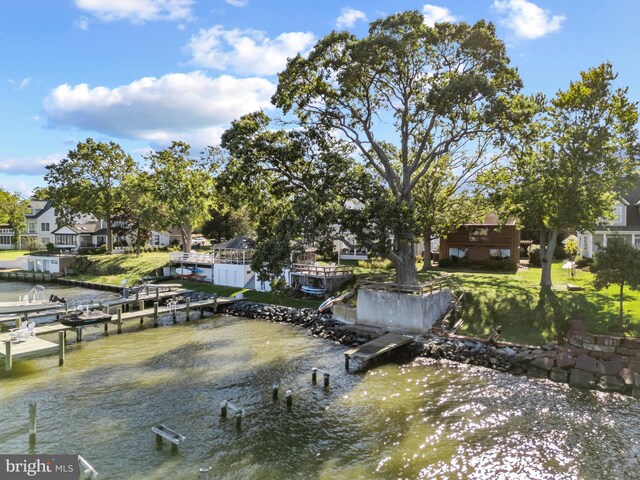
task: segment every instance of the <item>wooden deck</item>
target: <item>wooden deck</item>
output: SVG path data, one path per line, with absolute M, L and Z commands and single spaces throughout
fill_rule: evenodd
M 397 349 L 414 341 L 413 338 L 394 333 L 388 333 L 367 343 L 352 349 L 345 352 L 345 367 L 347 371 L 354 371 L 366 368 L 366 365 L 373 359 L 391 351 Z

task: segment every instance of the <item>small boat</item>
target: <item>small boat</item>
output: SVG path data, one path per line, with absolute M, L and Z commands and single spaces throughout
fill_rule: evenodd
M 326 289 L 322 288 L 315 287 L 304 285 L 300 287 L 300 290 L 304 293 L 311 295 L 321 296 L 325 294 L 325 290 Z
M 61 321 L 62 325 L 74 327 L 90 325 L 109 322 L 112 318 L 112 315 L 96 310 L 87 311 L 77 311 L 66 315 L 62 317 Z
M 318 312 L 322 313 L 326 310 L 330 309 L 335 303 L 343 301 L 351 297 L 354 294 L 351 292 L 349 292 L 336 297 L 331 297 L 323 302 L 318 308 Z
M 13 314 L 33 312 L 43 311 L 52 309 L 56 309 L 62 306 L 65 300 L 53 295 L 47 300 L 43 295 L 44 287 L 40 285 L 37 285 L 24 295 L 20 297 L 19 301 L 7 302 L 0 302 L 0 314 Z

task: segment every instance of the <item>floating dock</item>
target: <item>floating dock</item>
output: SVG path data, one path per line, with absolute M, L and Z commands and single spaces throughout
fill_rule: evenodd
M 395 333 L 388 333 L 377 338 L 358 347 L 348 350 L 345 354 L 345 367 L 347 371 L 355 371 L 364 369 L 369 362 L 375 358 L 397 349 L 414 341 L 413 337 L 410 337 Z

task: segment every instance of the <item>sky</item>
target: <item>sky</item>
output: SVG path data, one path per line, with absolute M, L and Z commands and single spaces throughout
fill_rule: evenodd
M 444 21 L 473 23 L 483 18 L 496 24 L 498 36 L 505 42 L 512 65 L 518 68 L 526 93 L 541 92 L 550 97 L 580 77 L 580 72 L 609 60 L 618 74 L 616 85 L 629 88 L 628 95 L 634 101 L 640 100 L 640 65 L 638 23 L 640 16 L 640 2 L 625 0 L 455 0 L 429 3 L 406 0 L 4 0 L 0 1 L 0 188 L 27 196 L 36 187 L 44 185 L 45 166 L 59 161 L 88 136 L 98 141 L 115 141 L 136 159 L 179 140 L 192 144 L 194 154 L 207 145 L 217 145 L 222 132 L 239 116 L 262 108 L 275 117 L 280 113 L 269 104 L 277 84 L 277 73 L 285 68 L 287 58 L 309 51 L 316 42 L 333 30 L 347 30 L 359 36 L 365 36 L 370 21 L 401 11 L 419 10 L 428 24 Z

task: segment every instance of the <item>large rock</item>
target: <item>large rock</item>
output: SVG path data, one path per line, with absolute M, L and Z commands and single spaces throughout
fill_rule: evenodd
M 619 371 L 623 368 L 621 363 L 617 361 L 612 360 L 610 361 L 597 361 L 597 370 L 598 374 L 602 376 L 611 375 L 617 375 Z
M 574 387 L 589 389 L 592 389 L 596 387 L 596 379 L 594 374 L 581 369 L 574 368 L 570 370 L 569 379 L 569 384 Z M 595 365 L 594 368 L 595 371 Z
M 568 371 L 562 368 L 558 367 L 554 367 L 551 371 L 550 374 L 549 379 L 555 382 L 563 383 L 567 383 L 568 379 L 569 373 Z
M 625 383 L 628 386 L 640 385 L 640 374 L 631 370 L 627 368 L 622 368 L 618 373 L 618 375 Z
M 555 364 L 555 359 L 548 357 L 539 357 L 530 362 L 530 367 L 534 366 L 533 367 L 544 370 L 547 372 L 551 371 Z
M 587 355 L 579 355 L 576 359 L 575 369 L 580 370 L 586 372 L 590 374 L 595 374 L 597 366 L 595 358 Z
M 574 367 L 576 362 L 575 358 L 572 354 L 565 352 L 560 352 L 557 356 L 556 362 L 557 366 L 563 369 L 568 369 Z
M 626 387 L 625 382 L 616 375 L 603 375 L 598 383 L 598 387 L 603 390 L 608 391 L 612 391 L 619 392 L 623 391 Z

